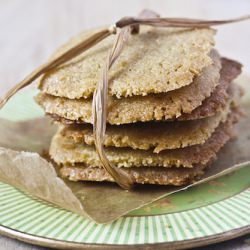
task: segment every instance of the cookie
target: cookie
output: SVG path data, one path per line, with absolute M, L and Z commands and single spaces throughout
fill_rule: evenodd
M 222 123 L 217 127 L 212 135 L 204 144 L 186 147 L 177 149 L 165 150 L 157 154 L 149 150 L 136 150 L 128 148 L 121 148 L 109 147 L 105 148 L 105 152 L 111 164 L 117 167 L 127 167 L 125 168 L 146 166 L 151 167 L 164 167 L 168 168 L 175 167 L 183 167 L 192 168 L 198 165 L 205 165 L 213 159 L 215 159 L 217 153 L 224 144 L 230 139 L 232 126 L 238 116 L 238 112 L 232 112 L 224 123 Z M 82 143 L 76 143 L 69 138 L 65 137 L 58 131 L 52 140 L 50 148 L 50 154 L 53 160 L 58 164 L 72 164 L 83 163 L 87 166 L 97 167 L 101 167 L 101 164 L 98 155 L 95 150 L 94 146 L 90 146 Z
M 233 100 L 230 99 L 226 108 L 221 112 L 212 117 L 196 120 L 181 122 L 183 121 L 169 122 L 153 122 L 129 124 L 117 126 L 111 125 L 107 126 L 107 128 L 104 143 L 105 147 L 127 147 L 135 149 L 148 150 L 153 150 L 153 152 L 158 153 L 163 150 L 170 149 L 182 148 L 193 145 L 202 144 L 210 137 L 219 124 L 225 120 L 230 110 L 230 104 Z M 82 125 L 63 126 L 60 132 L 62 136 L 72 140 L 75 143 L 81 143 L 89 145 L 94 145 L 93 127 L 89 124 Z
M 194 78 L 200 74 L 205 67 L 209 66 L 212 62 L 209 53 L 214 45 L 214 38 L 215 31 L 211 29 L 192 29 L 170 28 L 162 28 L 142 27 L 140 33 L 132 36 L 119 57 L 109 72 L 109 94 L 118 97 L 116 98 L 138 95 L 144 96 L 153 93 L 163 93 L 177 89 L 192 83 Z M 91 97 L 99 80 L 102 68 L 106 59 L 108 50 L 113 46 L 115 40 L 115 36 L 110 36 L 64 65 L 48 72 L 40 79 L 39 87 L 42 91 L 51 95 L 73 99 L 86 98 Z M 61 48 L 56 54 L 59 54 L 71 47 L 79 40 L 89 37 L 95 31 L 89 31 L 74 38 Z
M 204 170 L 205 166 L 199 166 L 191 169 L 183 168 L 173 168 L 167 169 L 162 167 L 154 168 L 143 167 L 139 168 L 134 167 L 130 168 L 123 168 L 133 179 L 135 183 L 144 184 L 170 185 L 179 186 L 192 183 L 200 178 L 204 174 Z M 76 166 L 65 166 L 60 169 L 60 173 L 63 178 L 66 178 L 72 181 L 96 181 L 100 182 L 105 181 L 114 182 L 114 180 L 103 168 L 93 167 L 86 167 L 80 164 Z
M 121 124 L 132 123 L 140 121 L 142 122 L 154 120 L 162 120 L 173 119 L 179 117 L 185 113 L 190 114 L 195 109 L 202 104 L 202 101 L 209 97 L 219 83 L 221 63 L 220 58 L 217 52 L 213 50 L 212 55 L 213 55 L 214 63 L 203 70 L 202 74 L 195 78 L 192 84 L 171 92 L 158 94 L 153 94 L 145 96 L 136 96 L 118 99 L 113 97 L 109 97 L 108 110 L 108 115 L 107 119 L 108 123 L 117 125 Z M 46 113 L 56 115 L 66 119 L 81 122 L 91 123 L 92 121 L 91 115 L 92 111 L 92 99 L 85 99 L 73 100 L 65 98 L 57 97 L 51 95 L 40 93 L 36 98 L 36 100 L 44 109 Z

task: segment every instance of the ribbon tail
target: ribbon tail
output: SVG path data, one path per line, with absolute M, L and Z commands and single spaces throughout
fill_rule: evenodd
M 46 63 L 42 65 L 29 74 L 28 76 L 8 91 L 2 100 L 0 100 L 0 109 L 2 108 L 13 95 L 23 88 L 29 85 L 40 76 L 49 70 L 50 70 L 66 62 L 67 62 L 96 44 L 110 35 L 115 31 L 108 29 L 104 29 L 92 35 L 88 38 L 83 40 L 78 43 L 73 47 L 67 50 L 67 51 L 56 57 L 51 59 Z

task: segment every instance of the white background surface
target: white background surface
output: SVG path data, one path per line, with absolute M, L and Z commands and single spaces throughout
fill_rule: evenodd
M 44 62 L 57 46 L 66 41 L 70 37 L 80 32 L 85 29 L 106 24 L 111 24 L 123 16 L 128 15 L 136 15 L 142 8 L 150 8 L 158 12 L 163 16 L 177 16 L 198 18 L 219 19 L 234 17 L 250 13 L 250 0 L 0 0 L 0 91 L 0 96 L 11 86 L 21 79 L 38 65 Z M 245 22 L 218 27 L 218 32 L 216 38 L 216 46 L 222 55 L 228 56 L 240 61 L 245 65 L 244 71 L 250 73 L 250 22 Z
M 91 27 L 113 23 L 121 17 L 127 15 L 135 15 L 144 8 L 149 8 L 155 10 L 163 16 L 171 17 L 176 16 L 198 18 L 219 19 L 235 17 L 241 15 L 250 14 L 250 0 L 0 0 L 0 96 L 2 96 L 6 90 L 16 83 L 37 66 L 45 61 L 54 49 L 59 45 L 67 40 L 71 36 Z M 250 22 L 233 24 L 217 28 L 216 45 L 222 55 L 238 60 L 245 65 L 244 72 L 250 74 Z M 0 249 L 37 249 L 15 241 L 2 237 L 0 240 Z M 242 239 L 235 243 L 233 249 L 236 249 L 238 243 L 240 249 L 250 249 L 244 245 Z M 227 247 L 224 249 L 232 249 Z

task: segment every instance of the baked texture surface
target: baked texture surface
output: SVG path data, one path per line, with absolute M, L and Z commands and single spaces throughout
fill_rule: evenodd
M 234 89 L 238 86 L 232 86 L 232 80 L 236 78 L 241 72 L 242 65 L 236 61 L 231 60 L 226 58 L 221 58 L 222 67 L 221 72 L 220 83 L 215 89 L 211 95 L 211 96 L 205 99 L 200 106 L 195 109 L 189 114 L 183 114 L 176 119 L 181 120 L 194 120 L 214 116 L 217 112 L 222 111 L 225 107 L 229 98 L 233 91 L 240 91 Z
M 209 97 L 219 83 L 221 65 L 220 58 L 217 52 L 213 50 L 212 52 L 213 64 L 203 69 L 202 74 L 195 78 L 192 84 L 167 93 L 156 94 L 152 94 L 145 96 L 136 96 L 118 99 L 113 97 L 109 97 L 108 108 L 108 115 L 107 119 L 108 123 L 117 125 L 122 124 L 131 123 L 139 121 L 164 120 L 179 118 L 184 113 L 190 114 L 195 109 L 202 104 L 205 99 Z M 92 111 L 92 99 L 86 99 L 72 100 L 67 98 L 55 97 L 47 94 L 41 93 L 36 98 L 36 100 L 44 109 L 46 113 L 56 115 L 66 119 L 81 122 L 91 123 L 92 121 L 91 115 Z M 224 71 L 231 69 L 231 64 L 226 62 Z
M 134 167 L 130 168 L 123 168 L 133 179 L 136 183 L 145 184 L 172 185 L 179 186 L 191 183 L 198 179 L 204 174 L 204 170 L 205 166 L 199 166 L 191 169 L 183 168 L 172 168 L 168 169 L 161 167 L 157 168 L 150 168 L 144 167 L 138 168 Z M 65 166 L 60 169 L 60 173 L 63 178 L 67 178 L 72 181 L 105 181 L 114 182 L 113 178 L 102 168 L 94 167 L 86 167 L 80 164 L 76 166 Z
M 157 154 L 147 150 L 136 150 L 128 148 L 121 148 L 109 147 L 105 149 L 105 153 L 111 164 L 117 167 L 140 167 L 144 166 L 155 167 L 164 167 L 168 168 L 175 167 L 183 167 L 192 168 L 198 165 L 205 165 L 212 160 L 216 158 L 216 154 L 220 149 L 230 138 L 232 128 L 238 114 L 237 112 L 232 112 L 228 117 L 226 122 L 220 124 L 210 138 L 202 145 L 197 145 L 179 149 L 165 150 Z M 98 156 L 95 150 L 94 146 L 89 146 L 82 143 L 76 143 L 72 140 L 63 136 L 59 132 L 53 137 L 50 149 L 50 155 L 57 164 L 70 164 L 83 163 L 87 166 L 98 167 L 102 167 Z
M 233 99 L 229 99 L 227 107 L 223 112 L 219 112 L 215 116 L 198 120 L 186 121 L 164 122 L 153 122 L 129 124 L 117 126 L 111 125 L 107 127 L 104 143 L 105 147 L 115 146 L 116 147 L 127 147 L 135 149 L 148 150 L 152 150 L 156 153 L 166 149 L 171 149 L 182 148 L 193 145 L 202 144 L 209 138 L 222 121 L 224 122 L 230 110 L 230 104 Z M 75 143 L 81 143 L 89 145 L 94 145 L 93 128 L 89 123 L 84 125 L 74 125 L 63 127 L 60 132 L 62 136 L 73 141 Z
M 146 95 L 152 93 L 159 93 L 166 92 L 180 88 L 193 82 L 193 79 L 201 73 L 202 69 L 212 63 L 209 53 L 215 44 L 213 38 L 215 31 L 211 29 L 192 29 L 160 28 L 142 27 L 139 35 L 132 35 L 118 59 L 109 72 L 109 94 L 117 97 L 137 95 Z M 95 46 L 59 68 L 48 72 L 40 80 L 39 87 L 42 91 L 55 96 L 65 97 L 71 99 L 87 98 L 92 96 L 98 80 L 109 49 L 113 46 L 114 42 L 115 36 L 110 36 Z M 72 39 L 55 53 L 59 54 L 71 47 L 83 38 L 86 38 L 96 30 L 83 33 Z

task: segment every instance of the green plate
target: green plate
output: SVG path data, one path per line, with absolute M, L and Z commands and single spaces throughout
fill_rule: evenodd
M 122 218 L 110 224 L 100 225 L 78 215 L 60 208 L 22 192 L 11 186 L 0 182 L 0 230 L 2 234 L 35 244 L 60 248 L 111 248 L 115 249 L 149 245 L 165 248 L 165 247 L 184 248 L 204 245 L 229 239 L 250 232 L 250 167 L 245 167 L 231 174 L 175 194 L 137 210 Z M 34 90 L 27 90 L 16 95 L 0 113 L 0 117 L 17 121 L 42 116 L 43 112 L 33 101 Z M 26 106 L 19 105 L 25 100 Z M 18 115 L 12 116 L 14 112 Z

